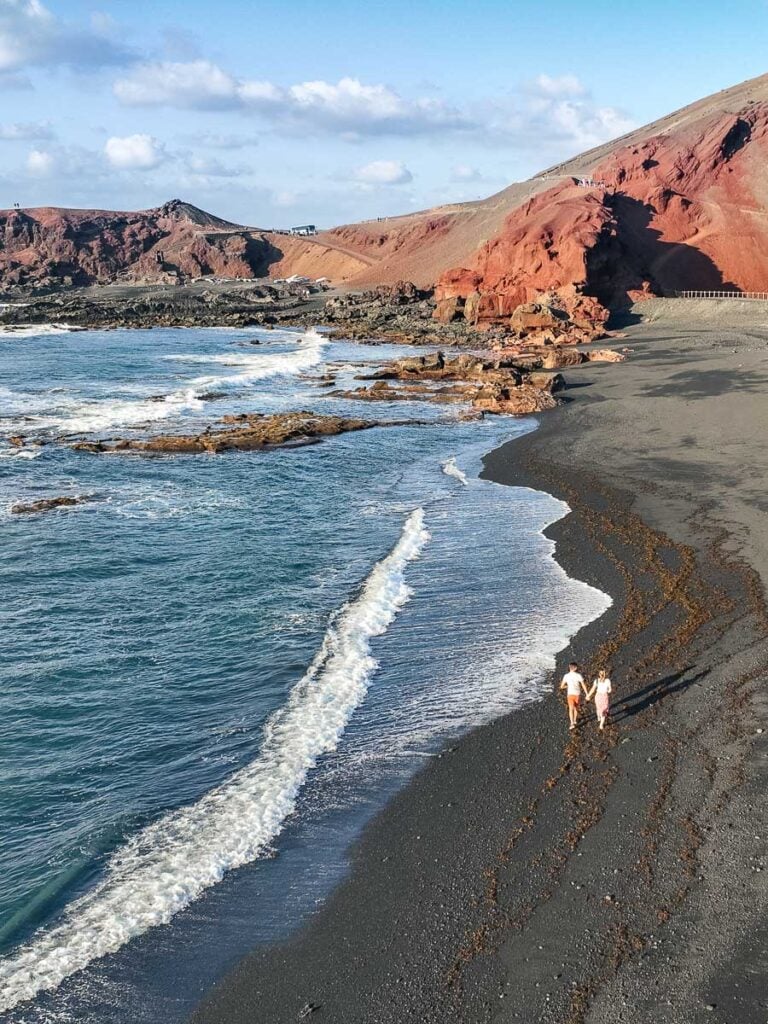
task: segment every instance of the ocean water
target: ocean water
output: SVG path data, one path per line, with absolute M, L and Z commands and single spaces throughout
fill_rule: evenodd
M 607 596 L 563 573 L 542 530 L 568 510 L 548 494 L 478 480 L 481 454 L 535 426 L 535 421 L 497 418 L 461 423 L 457 407 L 412 403 L 358 403 L 331 398 L 319 376 L 334 372 L 338 388 L 356 386 L 355 375 L 405 350 L 331 342 L 317 332 L 209 329 L 95 332 L 47 331 L 0 335 L 0 637 L 0 1022 L 148 1022 L 184 1020 L 201 993 L 256 943 L 283 937 L 323 900 L 345 871 L 348 845 L 374 812 L 447 739 L 543 695 L 543 680 L 571 636 L 610 604 Z M 350 434 L 300 449 L 204 456 L 91 455 L 71 450 L 63 440 L 198 429 L 226 412 L 310 409 L 407 423 Z M 33 516 L 10 514 L 13 503 L 66 494 L 88 496 L 88 503 Z M 18 433 L 50 443 L 17 449 L 7 439 Z

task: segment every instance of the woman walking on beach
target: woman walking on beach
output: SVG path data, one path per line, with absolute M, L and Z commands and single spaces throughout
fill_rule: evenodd
M 610 708 L 610 696 L 612 692 L 612 685 L 605 669 L 600 669 L 597 678 L 593 680 L 593 684 L 587 695 L 588 702 L 594 695 L 595 699 L 595 707 L 599 724 L 599 729 L 603 731 Z

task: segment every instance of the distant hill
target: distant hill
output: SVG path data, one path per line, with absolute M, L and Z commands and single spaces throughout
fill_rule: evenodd
M 483 320 L 505 315 L 516 305 L 546 292 L 558 292 L 568 305 L 595 312 L 598 306 L 620 307 L 641 296 L 691 288 L 768 290 L 768 78 L 767 74 L 697 102 L 662 119 L 562 163 L 483 200 L 338 227 L 306 239 L 229 223 L 178 200 L 138 213 L 45 209 L 0 211 L 0 287 L 16 284 L 84 284 L 111 280 L 159 281 L 212 274 L 229 277 L 285 276 L 298 273 L 359 287 L 408 279 L 420 285 L 438 284 L 438 297 L 463 299 L 475 292 L 472 307 Z
M 244 279 L 298 273 L 314 276 L 330 276 L 342 281 L 366 268 L 370 260 L 312 240 L 236 225 L 179 200 L 173 200 L 158 208 L 135 212 L 41 208 L 0 211 L 0 287 L 31 286 L 44 288 L 114 282 L 165 283 L 208 275 Z

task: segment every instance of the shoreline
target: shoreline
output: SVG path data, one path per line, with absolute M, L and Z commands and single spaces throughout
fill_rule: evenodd
M 765 652 L 765 618 L 759 579 L 745 565 L 726 561 L 707 527 L 692 524 L 687 506 L 673 542 L 632 510 L 648 497 L 630 481 L 620 492 L 608 471 L 595 474 L 563 442 L 585 398 L 576 390 L 571 403 L 547 416 L 540 428 L 486 455 L 484 475 L 502 483 L 535 486 L 567 501 L 573 511 L 545 532 L 557 542 L 556 559 L 567 573 L 609 592 L 615 603 L 601 618 L 586 626 L 559 657 L 556 678 L 572 651 L 584 663 L 609 660 L 618 682 L 616 723 L 604 737 L 587 725 L 569 739 L 561 702 L 549 698 L 476 729 L 434 758 L 373 820 L 351 853 L 351 873 L 316 915 L 285 944 L 256 950 L 211 991 L 191 1019 L 197 1022 L 292 1021 L 308 1006 L 314 1019 L 338 1022 L 534 1020 L 580 1022 L 711 1019 L 709 1007 L 730 999 L 729 1022 L 755 1019 L 738 1016 L 732 964 L 741 930 L 721 925 L 709 939 L 710 958 L 705 970 L 696 951 L 705 922 L 711 931 L 730 910 L 743 923 L 748 907 L 720 870 L 699 874 L 728 840 L 736 856 L 733 828 L 722 816 L 736 805 L 728 796 L 754 753 L 743 719 L 755 699 L 756 664 Z M 746 972 L 755 950 L 738 948 Z M 587 386 L 608 378 L 591 366 Z M 612 387 L 627 390 L 627 380 L 619 373 Z M 678 996 L 659 1007 L 660 993 Z

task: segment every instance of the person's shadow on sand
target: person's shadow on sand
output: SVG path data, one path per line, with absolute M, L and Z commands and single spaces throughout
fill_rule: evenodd
M 684 678 L 687 668 L 678 673 L 666 676 L 612 703 L 610 719 L 614 723 L 633 716 L 673 693 L 680 692 L 696 684 L 706 675 L 708 671 L 704 670 L 689 678 Z

